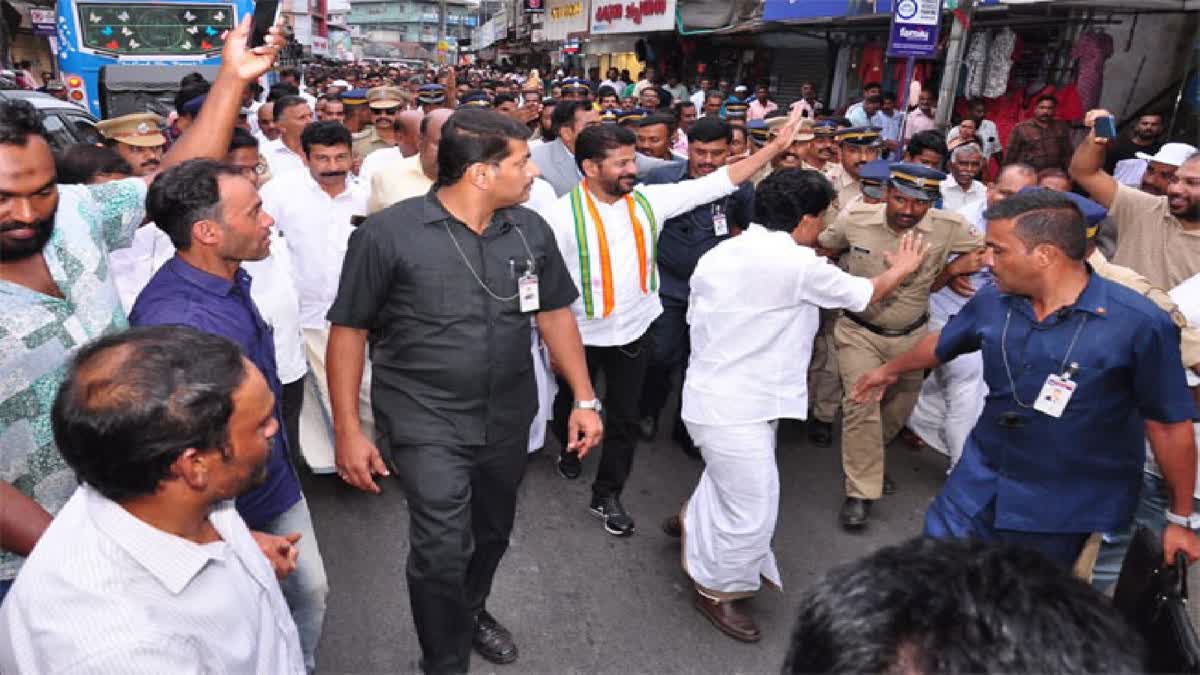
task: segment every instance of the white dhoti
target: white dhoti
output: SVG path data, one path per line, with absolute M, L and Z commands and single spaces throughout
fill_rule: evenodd
M 771 547 L 779 506 L 779 479 L 775 456 L 777 422 L 769 422 L 717 426 L 687 422 L 687 428 L 703 455 L 706 467 L 682 514 L 683 533 L 682 552 L 683 565 L 700 593 L 718 600 L 728 600 L 753 595 L 765 580 L 778 588 L 782 587 L 776 560 Z
M 961 457 L 966 440 L 982 412 L 988 388 L 984 380 L 982 356 L 980 352 L 972 352 L 957 357 L 933 370 L 923 383 L 917 403 L 908 421 L 908 427 L 930 447 L 949 457 L 951 471 Z M 966 304 L 966 299 L 956 295 L 948 288 L 931 297 L 930 330 L 940 330 L 954 313 Z
M 331 473 L 336 470 L 334 436 L 326 367 L 326 352 L 329 336 L 329 328 L 314 329 L 304 328 L 303 332 L 307 359 L 310 367 L 308 384 L 305 388 L 305 398 L 301 421 L 301 447 L 305 461 L 314 473 Z M 376 433 L 370 395 L 371 383 L 371 362 L 366 358 L 359 394 L 359 412 L 362 429 L 367 438 L 377 443 Z
M 538 408 L 530 428 L 528 452 L 532 453 L 540 449 L 544 445 L 547 425 L 553 416 L 552 412 L 553 402 L 557 392 L 557 386 L 550 366 L 548 353 L 545 346 L 542 342 L 535 322 L 531 330 L 531 354 L 533 361 L 533 370 L 537 388 Z

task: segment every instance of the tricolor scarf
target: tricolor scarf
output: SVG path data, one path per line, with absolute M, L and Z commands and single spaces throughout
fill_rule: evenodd
M 597 210 L 591 195 L 583 181 L 572 189 L 570 196 L 579 259 L 580 285 L 586 317 L 590 319 L 596 318 L 593 290 L 593 279 L 598 277 L 601 281 L 602 303 L 601 317 L 609 317 L 615 305 L 615 296 L 611 258 L 604 224 Z M 656 255 L 657 251 L 657 223 L 652 209 L 644 196 L 636 190 L 631 194 L 624 196 L 632 226 L 638 256 L 640 284 L 643 295 L 657 291 Z M 637 217 L 635 203 L 645 215 L 649 225 L 645 227 Z M 590 231 L 586 226 L 589 217 L 594 226 Z M 591 252 L 594 239 L 596 255 Z

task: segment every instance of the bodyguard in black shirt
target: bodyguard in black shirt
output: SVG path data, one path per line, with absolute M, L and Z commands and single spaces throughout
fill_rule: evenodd
M 407 579 L 425 672 L 466 672 L 471 644 L 490 661 L 507 664 L 518 657 L 512 635 L 484 609 L 494 574 L 507 547 L 514 517 L 517 490 L 526 466 L 528 433 L 537 405 L 530 340 L 531 316 L 575 395 L 582 398 L 570 415 L 569 443 L 582 454 L 599 442 L 602 430 L 579 333 L 569 307 L 578 295 L 547 223 L 535 212 L 516 206 L 527 199 L 536 169 L 529 159 L 526 127 L 488 110 L 463 109 L 446 121 L 438 151 L 438 180 L 427 195 L 400 202 L 368 218 L 350 238 L 336 300 L 327 316 L 332 324 L 327 357 L 339 476 L 357 489 L 378 493 L 373 475 L 388 476 L 379 448 L 390 453 L 409 504 L 411 523 Z M 381 435 L 378 446 L 364 436 L 358 423 L 357 398 L 367 343 L 373 356 L 372 404 Z

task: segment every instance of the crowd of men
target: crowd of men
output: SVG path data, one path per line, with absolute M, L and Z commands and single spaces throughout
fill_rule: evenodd
M 0 104 L 0 501 L 0 670 L 177 672 L 201 662 L 232 672 L 312 672 L 330 585 L 296 467 L 319 445 L 334 455 L 341 480 L 371 494 L 395 472 L 409 507 L 408 590 L 426 672 L 466 672 L 472 649 L 496 664 L 518 659 L 517 639 L 486 607 L 492 580 L 507 548 L 528 453 L 554 446 L 561 477 L 580 480 L 586 454 L 598 454 L 588 510 L 610 536 L 630 537 L 638 528 L 621 500 L 641 443 L 665 431 L 705 468 L 690 498 L 660 526 L 679 541 L 696 609 L 726 636 L 754 643 L 762 633 L 743 600 L 783 580 L 771 547 L 780 505 L 775 436 L 780 419 L 804 420 L 812 444 L 831 447 L 839 417 L 845 498 L 836 516 L 846 530 L 862 530 L 899 485 L 888 475 L 886 447 L 902 433 L 947 455 L 950 476 L 925 517 L 925 535 L 1034 549 L 1060 587 L 1071 569 L 1103 591 L 1114 582 L 1135 522 L 1162 532 L 1166 555 L 1200 556 L 1194 401 L 1200 362 L 1200 158 L 1193 146 L 1164 142 L 1164 116 L 1145 115 L 1119 141 L 1095 135 L 1096 109 L 1074 131 L 1046 96 L 1003 144 L 979 103 L 947 133 L 937 129 L 928 91 L 906 112 L 875 84 L 839 116 L 818 99 L 812 83 L 786 108 L 768 90 L 702 77 L 695 91 L 655 72 L 547 73 L 462 67 L 419 72 L 358 65 L 281 69 L 265 91 L 257 82 L 273 67 L 279 37 L 250 50 L 247 24 L 230 35 L 217 79 L 184 78 L 170 120 L 140 112 L 100 122 L 104 143 L 52 151 L 35 108 L 19 101 Z M 853 572 L 838 572 L 803 607 L 788 668 L 845 670 L 832 635 Z M 981 561 L 1001 550 L 916 543 L 861 563 L 906 590 L 919 586 L 888 560 Z M 1116 638 L 1079 667 L 1122 671 L 1137 657 Z M 1120 628 L 1090 596 L 1076 594 L 1102 631 Z M 322 420 L 319 434 L 300 434 L 304 414 Z M 892 655 L 916 637 L 896 634 Z

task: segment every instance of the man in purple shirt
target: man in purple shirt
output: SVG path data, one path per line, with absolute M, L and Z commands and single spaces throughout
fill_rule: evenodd
M 319 640 L 325 612 L 328 585 L 309 512 L 289 456 L 282 409 L 282 387 L 277 374 L 272 329 L 263 319 L 251 298 L 251 276 L 241 268 L 241 261 L 264 259 L 269 253 L 272 219 L 264 210 L 256 186 L 235 168 L 210 160 L 193 160 L 161 173 L 150 187 L 146 200 L 148 213 L 158 227 L 168 234 L 178 253 L 161 267 L 138 297 L 129 320 L 135 326 L 170 324 L 185 325 L 232 340 L 263 374 L 276 398 L 275 415 L 280 427 L 268 464 L 268 476 L 262 485 L 236 499 L 237 510 L 252 530 L 284 537 L 294 546 L 295 570 L 280 582 L 298 628 L 308 670 L 315 668 L 315 646 Z

